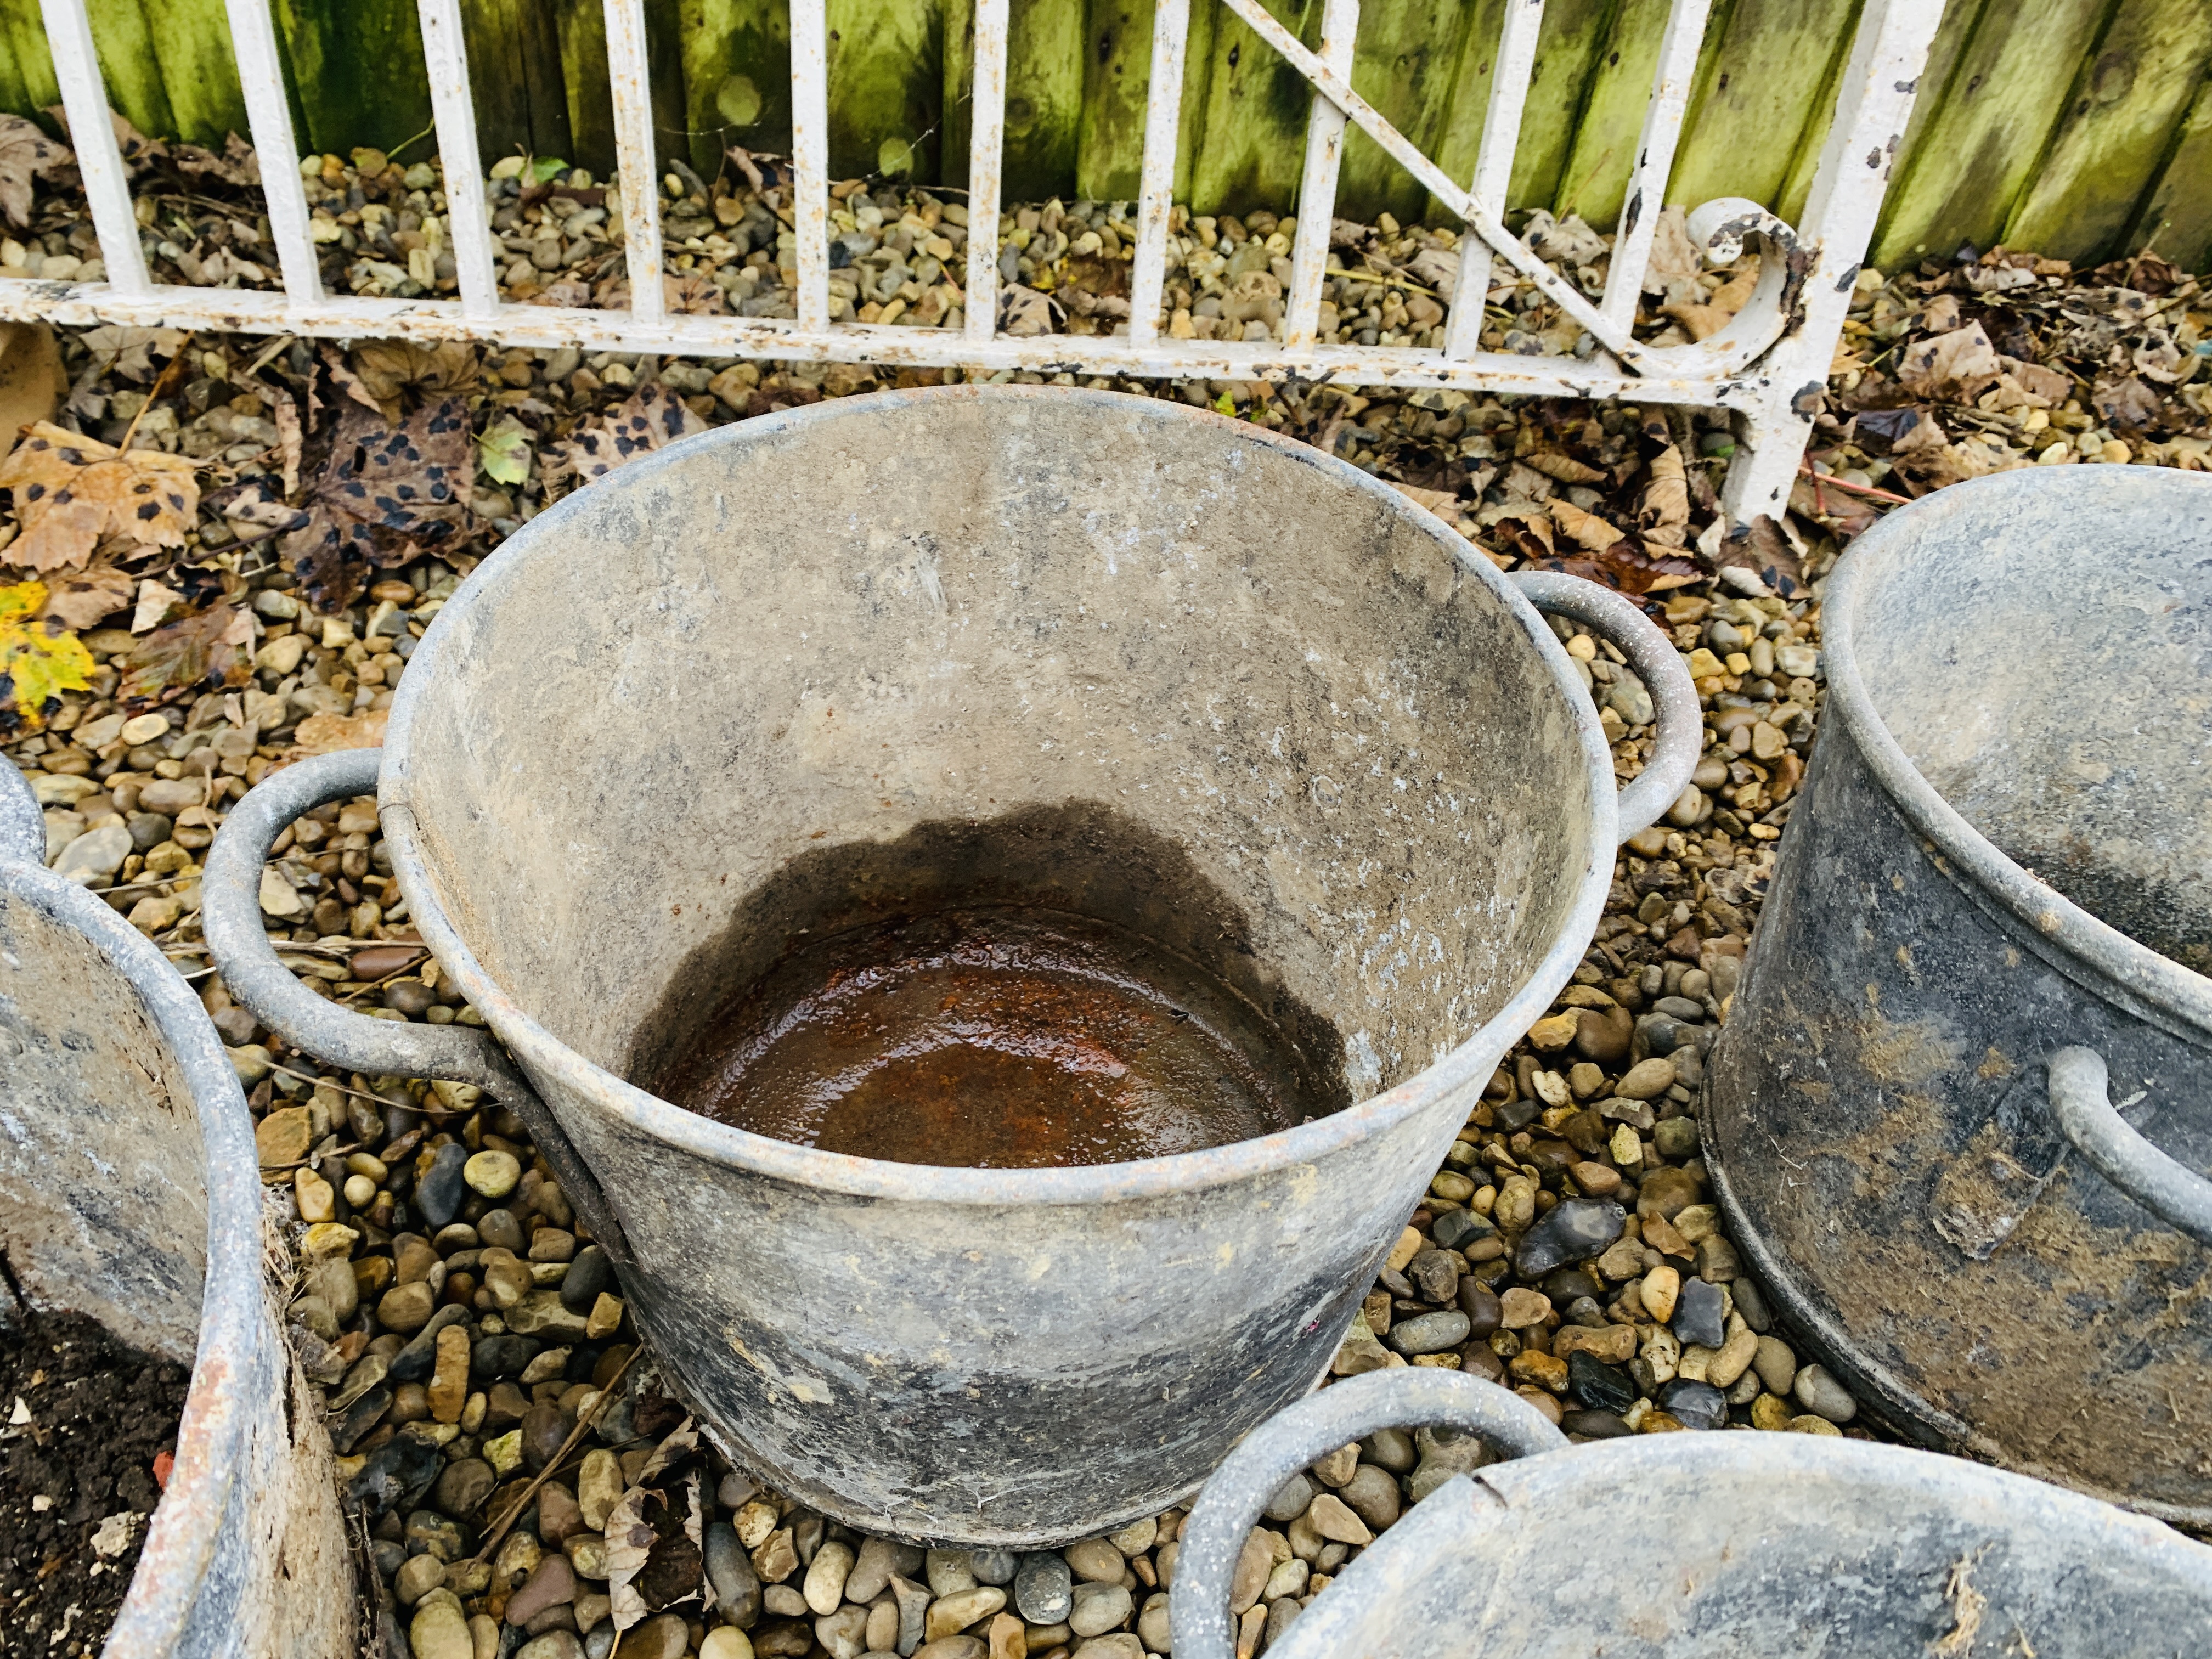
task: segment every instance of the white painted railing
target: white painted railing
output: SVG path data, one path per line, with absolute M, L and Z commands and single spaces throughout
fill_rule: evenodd
M 104 283 L 0 282 L 0 318 L 84 325 L 104 322 L 349 337 L 495 340 L 508 345 L 1150 377 L 1317 380 L 1701 404 L 1734 411 L 1740 440 L 1725 501 L 1737 519 L 1779 511 L 1788 494 L 1942 8 L 1935 0 L 1867 0 L 1802 224 L 1793 229 L 1752 201 L 1704 203 L 1687 216 L 1692 241 L 1717 261 L 1756 240 L 1762 274 L 1751 300 L 1723 331 L 1694 344 L 1654 346 L 1632 332 L 1711 0 L 1674 0 L 1607 282 L 1595 301 L 1540 258 L 1501 220 L 1542 13 L 1542 0 L 1508 0 L 1475 173 L 1466 188 L 1445 174 L 1350 88 L 1359 0 L 1325 0 L 1320 50 L 1310 52 L 1255 0 L 1197 0 L 1230 8 L 1314 86 L 1282 340 L 1163 339 L 1160 325 L 1190 0 L 1157 0 L 1128 325 L 1112 337 L 1004 336 L 996 328 L 1008 0 L 977 0 L 965 293 L 994 298 L 963 308 L 963 328 L 895 327 L 830 320 L 825 0 L 792 0 L 795 319 L 670 315 L 664 300 L 659 178 L 648 89 L 644 0 L 605 0 L 631 308 L 617 311 L 507 303 L 500 297 L 458 0 L 418 0 L 456 264 L 457 300 L 336 296 L 323 292 L 300 171 L 269 163 L 261 169 L 283 291 L 156 285 L 147 270 L 82 0 L 43 0 L 47 33 L 107 275 Z M 1357 126 L 1466 222 L 1460 273 L 1441 348 L 1322 343 L 1317 326 L 1342 143 L 1347 126 Z M 297 155 L 268 0 L 226 0 L 254 146 L 265 162 Z M 1498 259 L 1534 287 L 1595 343 L 1588 359 L 1482 351 L 1482 307 Z

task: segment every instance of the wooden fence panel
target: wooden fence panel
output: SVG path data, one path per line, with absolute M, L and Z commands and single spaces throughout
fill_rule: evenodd
M 1961 241 L 2031 246 L 2081 262 L 2131 251 L 2155 235 L 2159 252 L 2197 269 L 2212 261 L 2212 0 L 1948 0 L 1874 249 L 1875 264 L 1949 256 Z M 1747 195 L 1791 219 L 1802 210 L 1861 0 L 1714 0 L 1668 201 Z M 1130 198 L 1136 191 L 1150 70 L 1152 0 L 1013 0 L 1009 47 L 1006 199 Z M 1609 228 L 1624 197 L 1668 9 L 1665 0 L 1548 0 L 1508 200 L 1514 210 L 1545 207 Z M 905 175 L 957 185 L 965 179 L 974 0 L 830 0 L 830 168 L 836 177 Z M 728 145 L 784 155 L 791 144 L 789 0 L 647 0 L 654 117 L 661 153 L 711 173 Z M 1305 83 L 1216 0 L 1194 0 L 1175 195 L 1199 213 L 1293 209 L 1309 106 Z M 463 0 L 483 155 L 522 150 L 611 172 L 614 149 L 601 0 Z M 274 0 L 302 147 L 343 154 L 360 145 L 425 156 L 430 106 L 414 0 Z M 1457 179 L 1473 176 L 1504 0 L 1365 0 L 1352 83 Z M 94 37 L 116 106 L 144 131 L 210 143 L 244 124 L 222 0 L 89 0 Z M 1347 138 L 1335 210 L 1341 216 L 1449 219 L 1363 134 Z M 58 101 L 37 0 L 0 0 L 0 108 L 33 114 Z M 1322 0 L 1266 0 L 1273 14 L 1310 46 L 1317 40 Z
M 2147 193 L 2158 179 L 2212 56 L 2212 18 L 2204 0 L 2123 0 L 2103 36 L 2080 69 L 2062 124 L 2007 222 L 2005 242 L 2087 264 L 2117 252 Z

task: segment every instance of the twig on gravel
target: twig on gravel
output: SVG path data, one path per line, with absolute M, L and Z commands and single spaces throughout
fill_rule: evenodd
M 588 1409 L 580 1415 L 576 1425 L 544 1469 L 535 1476 L 503 1516 L 488 1530 L 482 1547 L 468 1565 L 485 1563 L 510 1527 L 526 1510 L 537 1492 L 551 1477 L 563 1460 L 596 1422 L 614 1397 L 615 1390 L 644 1348 L 641 1342 L 634 1346 L 615 1374 Z
M 1911 499 L 1871 485 L 1860 484 L 1842 479 L 1832 474 L 1818 473 L 1808 463 L 1800 462 L 1799 475 L 1814 480 L 1816 489 L 1824 485 L 1832 485 L 1847 491 L 1897 505 L 1911 505 Z

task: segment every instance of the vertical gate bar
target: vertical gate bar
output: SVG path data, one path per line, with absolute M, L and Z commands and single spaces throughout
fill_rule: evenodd
M 1542 21 L 1544 0 L 1508 0 L 1470 192 L 1495 215 L 1504 213 Z M 1479 350 L 1493 252 L 1468 226 L 1462 232 L 1461 264 L 1446 330 L 1444 354 L 1448 359 L 1465 358 Z
M 1318 315 L 1347 120 L 1343 112 L 1316 89 L 1311 95 L 1304 160 L 1299 190 L 1292 277 L 1285 326 L 1285 344 L 1292 349 L 1314 345 L 1318 333 Z M 1352 70 L 1360 0 L 1324 0 L 1319 57 L 1330 69 L 1348 78 Z
M 1828 368 L 1903 138 L 1942 9 L 1919 0 L 1867 0 L 1800 226 L 1797 246 L 1813 255 L 1801 291 L 1802 317 L 1761 364 L 1767 387 L 1760 404 L 1740 416 L 1740 441 L 1723 490 L 1723 507 L 1738 523 L 1783 512 L 1826 384 Z
M 419 0 L 418 11 L 432 98 L 434 120 L 447 207 L 447 239 L 453 249 L 462 309 L 466 315 L 489 318 L 496 313 L 500 301 L 490 245 L 489 222 L 459 0 Z
M 69 120 L 70 139 L 86 191 L 108 282 L 127 297 L 144 296 L 152 287 L 145 263 L 127 176 L 112 122 L 84 0 L 42 0 L 43 15 L 53 67 Z
M 1149 346 L 1158 339 L 1158 313 L 1164 285 L 1164 256 L 1172 200 L 1189 16 L 1189 0 L 1157 0 L 1140 177 L 1139 235 L 1133 254 L 1129 338 L 1133 345 Z
M 797 282 L 796 307 L 799 328 L 810 333 L 830 327 L 827 190 L 827 0 L 792 0 L 790 9 L 790 52 L 793 78 L 793 214 Z
M 1632 324 L 1679 140 L 1704 35 L 1711 0 L 1674 0 L 1661 52 L 1600 308 L 1607 319 L 1625 328 Z
M 313 305 L 323 298 L 318 256 L 309 234 L 309 216 L 269 0 L 227 0 L 228 19 L 283 283 L 289 300 L 295 305 Z
M 1006 96 L 1010 0 L 975 0 L 964 322 L 967 339 L 988 342 L 995 332 L 999 285 L 999 228 Z
M 659 324 L 665 316 L 659 202 L 659 185 L 653 123 L 645 16 L 642 0 L 605 0 L 604 9 L 620 184 L 623 198 L 624 242 L 632 316 L 641 324 Z

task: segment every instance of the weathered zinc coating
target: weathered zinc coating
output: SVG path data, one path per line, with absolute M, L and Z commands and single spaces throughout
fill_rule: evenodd
M 1186 1526 L 1176 1560 L 1171 1620 L 1176 1659 L 1229 1659 L 1237 1650 L 1228 1610 L 1231 1576 L 1244 1539 L 1278 1485 L 1328 1450 L 1385 1426 L 1448 1425 L 1480 1432 L 1511 1461 L 1455 1477 L 1414 1507 L 1334 1580 L 1267 1651 L 1275 1659 L 1755 1659 L 1820 1653 L 1862 1659 L 1966 1659 L 1974 1654 L 2171 1656 L 2201 1651 L 2212 1620 L 2212 1552 L 2162 1525 L 2039 1482 L 1917 1450 L 1836 1437 L 1783 1433 L 1674 1433 L 1574 1446 L 1498 1386 L 1460 1373 L 1411 1370 L 1373 1373 L 1330 1387 L 1252 1434 L 1208 1482 Z
M 1869 530 L 1837 568 L 1825 605 L 1829 705 L 1742 982 L 1707 1070 L 1705 1153 L 1735 1238 L 1795 1327 L 1901 1429 L 2168 1517 L 2212 1525 L 2212 1470 L 2200 1429 L 2212 1410 L 2212 1209 L 2201 1172 L 2212 1164 L 2212 820 L 2205 733 L 2212 700 L 2212 479 L 2118 466 L 2007 473 L 1947 489 Z
M 395 702 L 381 776 L 382 826 L 422 936 L 499 1034 L 603 1185 L 635 1256 L 622 1283 L 655 1351 L 732 1453 L 810 1505 L 853 1524 L 960 1544 L 1056 1542 L 1160 1509 L 1192 1490 L 1240 1434 L 1310 1387 L 1498 1058 L 1571 974 L 1603 903 L 1619 827 L 1608 750 L 1569 657 L 1512 584 L 1397 493 L 1316 450 L 1181 405 L 1103 393 L 1004 386 L 890 393 L 745 422 L 638 461 L 539 518 L 484 562 L 436 619 Z M 949 893 L 1082 909 L 1149 933 L 1282 1015 L 1347 1106 L 1288 1131 L 1218 1149 L 1119 1165 L 1011 1171 L 891 1164 L 757 1137 L 678 1109 L 647 1091 L 659 1065 L 710 1008 L 803 934 Z M 1631 608 L 1604 602 L 1671 725 L 1692 705 L 1680 659 Z M 208 884 L 210 938 L 258 948 L 248 860 Z M 1656 811 L 1686 778 L 1695 737 L 1670 730 L 1641 801 Z M 248 1002 L 292 1040 L 321 1050 L 319 1026 Z
M 337 1509 L 328 1442 L 278 1329 L 275 1287 L 264 1284 L 261 1186 L 251 1121 L 226 1052 L 197 999 L 156 947 L 94 895 L 44 869 L 45 833 L 36 800 L 13 766 L 0 766 L 0 1246 L 34 1307 L 84 1312 L 129 1342 L 193 1368 L 172 1473 L 150 1521 L 135 1575 L 104 1650 L 105 1659 L 337 1659 L 353 1651 L 351 1572 Z

